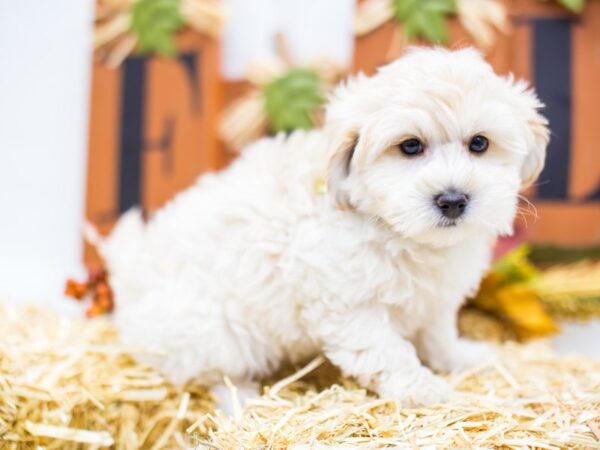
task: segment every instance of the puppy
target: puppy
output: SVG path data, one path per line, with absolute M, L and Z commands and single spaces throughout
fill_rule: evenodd
M 467 295 L 474 294 L 490 260 L 490 249 L 497 236 L 511 233 L 520 190 L 533 182 L 542 168 L 549 136 L 546 120 L 538 112 L 542 105 L 525 83 L 497 76 L 475 50 L 414 49 L 370 78 L 358 76 L 337 89 L 327 109 L 324 129 L 263 139 L 248 147 L 227 170 L 204 176 L 143 224 L 137 211 L 128 212 L 100 247 L 111 274 L 117 302 L 114 319 L 125 344 L 158 348 L 159 352 L 143 357 L 177 384 L 193 379 L 209 385 L 220 383 L 224 374 L 236 382 L 267 376 L 284 361 L 299 362 L 321 351 L 345 373 L 382 396 L 410 405 L 442 401 L 452 393 L 448 385 L 431 371 L 460 371 L 491 355 L 487 346 L 459 338 L 456 325 L 457 310 Z

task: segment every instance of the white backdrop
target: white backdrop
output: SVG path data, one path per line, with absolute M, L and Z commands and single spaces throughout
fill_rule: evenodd
M 15 299 L 43 301 L 58 307 L 65 305 L 61 293 L 65 277 L 81 271 L 81 226 L 83 218 L 85 158 L 86 152 L 91 36 L 93 0 L 0 0 L 0 293 Z
M 222 72 L 225 78 L 234 80 L 243 78 L 249 63 L 272 60 L 277 57 L 275 39 L 277 33 L 282 33 L 295 64 L 308 64 L 318 57 L 326 57 L 342 67 L 350 67 L 354 44 L 353 21 L 356 0 L 224 0 L 228 17 L 223 33 Z

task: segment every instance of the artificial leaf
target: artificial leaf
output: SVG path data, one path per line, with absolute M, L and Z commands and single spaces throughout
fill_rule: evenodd
M 518 337 L 522 339 L 544 336 L 558 331 L 558 328 L 551 317 L 545 309 L 536 291 L 526 286 L 516 284 L 500 289 L 496 294 L 498 305 L 498 309 L 502 317 L 506 319 L 512 326 Z
M 456 0 L 392 0 L 394 16 L 397 20 L 403 23 L 405 32 L 409 38 L 417 38 L 422 37 L 433 43 L 444 43 L 447 39 L 447 33 L 445 20 L 447 15 L 452 14 L 456 12 Z
M 179 9 L 179 0 L 139 0 L 133 5 L 130 26 L 132 33 L 136 36 L 139 47 L 142 52 L 155 52 L 164 56 L 173 56 L 176 52 L 173 36 L 175 32 L 184 25 L 184 21 Z
M 528 256 L 530 252 L 530 248 L 526 245 L 522 245 L 505 254 L 504 256 L 494 263 L 491 271 L 501 277 L 501 283 L 505 284 L 521 282 L 529 283 L 535 281 L 538 276 L 537 268 L 529 261 Z
M 265 89 L 265 111 L 269 120 L 272 132 L 291 131 L 295 129 L 308 129 L 314 126 L 313 117 L 324 101 L 324 95 L 322 91 L 321 80 L 317 72 L 310 69 L 293 69 L 282 76 L 270 82 Z
M 511 251 L 498 260 L 493 266 L 491 270 L 482 281 L 479 291 L 475 297 L 470 300 L 470 305 L 493 315 L 504 322 L 519 338 L 523 339 L 550 334 L 557 331 L 557 327 L 545 308 L 539 294 L 536 289 L 536 283 L 538 279 L 538 271 L 528 260 L 529 247 L 521 246 Z
M 559 3 L 568 9 L 574 12 L 579 13 L 582 11 L 585 5 L 585 0 L 558 0 Z
M 493 313 L 497 312 L 497 301 L 495 295 L 502 281 L 502 277 L 498 274 L 492 271 L 485 276 L 481 282 L 479 290 L 476 296 L 470 299 L 469 300 L 470 305 L 474 306 L 481 310 Z

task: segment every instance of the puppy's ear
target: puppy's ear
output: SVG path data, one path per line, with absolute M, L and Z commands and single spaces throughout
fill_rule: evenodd
M 349 197 L 347 180 L 352 168 L 353 157 L 359 140 L 359 130 L 361 126 L 361 122 L 368 115 L 373 103 L 369 88 L 370 79 L 363 74 L 359 74 L 349 78 L 338 86 L 330 97 L 326 112 L 325 129 L 332 139 L 327 168 L 327 174 L 328 190 L 340 208 L 347 209 L 352 208 Z
M 546 156 L 546 149 L 548 145 L 550 135 L 548 127 L 548 122 L 546 118 L 538 114 L 527 123 L 532 135 L 529 146 L 527 155 L 523 163 L 521 170 L 521 183 L 522 189 L 529 187 L 536 181 L 543 168 Z
M 517 96 L 517 113 L 522 119 L 525 125 L 525 138 L 527 149 L 527 153 L 521 168 L 521 187 L 524 189 L 532 185 L 537 179 L 544 166 L 546 151 L 550 137 L 550 132 L 548 126 L 548 120 L 539 112 L 544 106 L 537 96 L 533 89 L 529 87 L 527 83 L 521 80 L 515 81 L 511 75 L 506 79 Z
M 329 159 L 327 167 L 327 181 L 328 191 L 335 201 L 338 206 L 342 209 L 351 209 L 350 199 L 344 185 L 350 173 L 352 160 L 358 140 L 357 134 L 353 133 L 349 133 L 337 141 L 334 145 L 334 150 Z

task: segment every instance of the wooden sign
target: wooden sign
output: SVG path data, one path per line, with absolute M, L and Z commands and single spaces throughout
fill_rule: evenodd
M 172 59 L 134 54 L 127 58 L 119 68 L 113 69 L 99 63 L 94 64 L 92 78 L 86 213 L 87 219 L 96 225 L 102 233 L 107 233 L 121 213 L 138 206 L 148 213 L 159 208 L 177 192 L 186 188 L 203 172 L 219 169 L 223 163 L 217 135 L 217 118 L 221 99 L 217 42 L 195 33 L 187 32 L 178 37 L 178 55 Z M 86 261 L 94 257 L 87 248 Z

